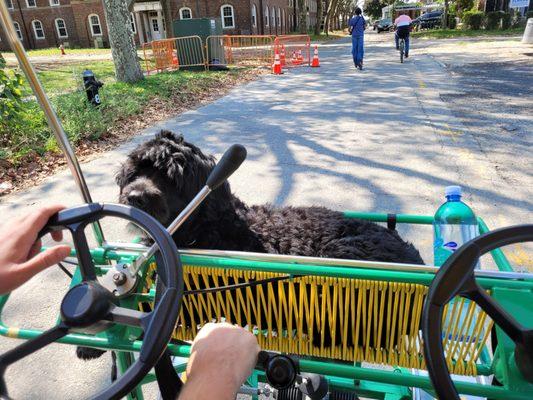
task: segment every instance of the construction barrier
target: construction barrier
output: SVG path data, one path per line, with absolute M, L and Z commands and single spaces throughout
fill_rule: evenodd
M 281 67 L 311 66 L 310 35 L 284 35 L 275 37 L 266 35 L 213 35 L 206 38 L 204 52 L 204 45 L 200 36 L 191 36 L 159 40 L 144 44 L 143 49 L 146 73 L 169 71 L 184 68 L 198 67 L 209 68 L 231 65 L 236 66 L 272 66 L 274 62 L 274 53 L 278 51 Z
M 210 67 L 224 65 L 255 66 L 259 66 L 272 65 L 274 57 L 274 37 L 265 35 L 229 35 L 217 36 L 213 35 L 206 38 L 206 56 L 207 54 L 206 64 Z
M 146 72 L 148 73 L 175 70 L 182 68 L 201 67 L 205 68 L 205 59 L 203 50 L 202 39 L 198 36 L 183 37 L 160 40 L 150 42 L 143 45 L 143 49 Z
M 153 72 L 160 72 L 175 69 L 177 69 L 177 57 L 174 39 L 164 39 L 143 44 L 143 51 L 146 73 L 149 74 Z
M 283 35 L 275 37 L 274 45 L 280 55 L 281 63 L 282 67 L 293 67 L 305 65 L 311 66 L 310 35 Z

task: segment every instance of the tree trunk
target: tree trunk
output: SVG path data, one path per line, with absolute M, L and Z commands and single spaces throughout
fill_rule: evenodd
M 300 14 L 299 23 L 299 31 L 302 35 L 307 33 L 307 11 L 305 3 L 305 0 L 298 0 L 299 14 Z
M 160 0 L 160 1 L 162 8 L 163 16 L 165 20 L 165 24 L 166 36 L 167 38 L 171 38 L 174 37 L 173 28 L 173 22 L 174 18 L 173 18 L 171 9 L 171 5 L 169 0 Z M 198 9 L 198 3 L 196 8 Z
M 136 48 L 133 39 L 133 34 L 130 21 L 129 3 L 125 0 L 103 0 L 109 38 L 114 63 L 116 72 L 115 72 L 117 81 L 132 83 L 143 79 L 144 77 L 138 58 Z
M 448 28 L 448 20 L 449 4 L 449 0 L 445 0 L 445 5 L 444 10 L 442 26 L 444 30 Z
M 317 0 L 317 12 L 315 30 L 315 35 L 320 35 L 323 16 L 323 1 L 321 0 Z

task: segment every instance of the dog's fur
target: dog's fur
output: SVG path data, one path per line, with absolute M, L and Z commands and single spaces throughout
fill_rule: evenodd
M 397 232 L 368 221 L 345 218 L 342 213 L 322 207 L 276 207 L 269 205 L 247 206 L 231 192 L 230 185 L 226 182 L 213 192 L 173 236 L 178 247 L 191 248 L 245 251 L 320 257 L 367 260 L 423 264 L 422 258 L 413 245 L 402 240 Z M 121 167 L 116 177 L 116 181 L 120 188 L 119 202 L 142 209 L 156 218 L 165 226 L 169 225 L 205 184 L 208 176 L 215 165 L 215 157 L 206 155 L 196 146 L 185 141 L 183 137 L 167 131 L 161 131 L 155 138 L 142 144 L 131 153 Z
M 230 185 L 226 182 L 207 197 L 199 208 L 173 236 L 178 247 L 261 252 L 294 255 L 424 264 L 419 253 L 410 243 L 403 241 L 397 232 L 367 221 L 345 218 L 342 213 L 322 207 L 274 207 L 270 205 L 247 206 L 231 192 Z M 214 157 L 203 154 L 199 148 L 185 141 L 183 137 L 163 130 L 153 139 L 141 145 L 131 153 L 116 176 L 116 181 L 120 188 L 119 202 L 145 210 L 167 227 L 205 184 L 209 174 L 215 165 Z

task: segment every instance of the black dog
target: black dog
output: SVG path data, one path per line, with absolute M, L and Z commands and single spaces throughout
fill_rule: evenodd
M 235 250 L 309 256 L 423 264 L 420 254 L 412 244 L 406 242 L 394 231 L 371 222 L 345 218 L 342 213 L 321 207 L 274 207 L 270 205 L 253 206 L 249 207 L 231 193 L 230 186 L 227 182 L 208 196 L 201 206 L 173 236 L 178 247 L 227 250 Z M 215 164 L 214 157 L 203 154 L 199 148 L 185 141 L 183 137 L 163 130 L 153 139 L 141 145 L 131 153 L 116 176 L 116 181 L 120 188 L 119 202 L 145 210 L 159 221 L 167 227 L 204 185 Z
M 248 251 L 292 255 L 423 264 L 422 258 L 413 245 L 402 240 L 397 232 L 368 221 L 345 218 L 342 213 L 322 207 L 274 207 L 270 205 L 248 206 L 231 193 L 230 185 L 226 182 L 213 192 L 173 236 L 178 247 L 189 248 Z M 116 181 L 120 188 L 119 202 L 140 208 L 158 219 L 164 226 L 168 226 L 205 184 L 209 174 L 215 165 L 215 157 L 205 155 L 198 147 L 185 141 L 183 137 L 167 131 L 161 131 L 154 139 L 142 144 L 129 155 L 116 176 Z

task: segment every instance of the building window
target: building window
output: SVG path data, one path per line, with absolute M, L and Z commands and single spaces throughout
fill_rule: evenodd
M 17 35 L 20 41 L 21 40 L 22 42 L 23 38 L 20 27 L 19 23 L 15 22 L 13 22 L 14 27 Z
M 234 10 L 232 5 L 222 5 L 221 8 L 222 25 L 224 29 L 234 28 L 235 27 L 234 16 Z
M 65 22 L 63 19 L 56 19 L 55 22 L 56 27 L 59 39 L 60 38 L 68 38 L 68 34 Z
M 130 13 L 130 21 L 133 34 L 134 33 L 136 33 L 136 28 L 135 21 L 133 13 Z
M 32 24 L 36 40 L 37 39 L 44 39 L 45 37 L 44 30 L 41 21 L 37 20 L 33 20 L 35 21 L 32 21 Z
M 35 8 L 36 6 L 36 0 L 26 0 L 27 7 L 30 8 Z
M 60 0 L 49 0 L 50 4 L 50 6 L 59 6 L 60 4 Z
M 257 27 L 257 11 L 256 6 L 254 3 L 252 6 L 252 25 L 254 28 Z
M 10 9 L 14 9 L 13 2 L 12 0 L 5 0 L 6 2 L 7 8 Z
M 102 36 L 102 31 L 99 16 L 95 14 L 91 14 L 88 18 L 92 36 Z
M 153 32 L 159 32 L 159 24 L 157 19 L 153 18 L 152 19 L 152 28 Z
M 277 26 L 280 27 L 281 27 L 281 10 L 278 6 L 277 15 Z
M 186 7 L 182 7 L 179 11 L 180 15 L 180 19 L 191 19 L 192 17 L 192 11 L 190 8 Z
M 268 7 L 269 6 L 265 7 L 265 13 L 264 17 L 265 19 L 265 26 L 268 27 L 269 25 L 269 11 Z
M 273 6 L 271 9 L 271 24 L 274 28 L 276 25 L 275 13 L 275 9 Z

